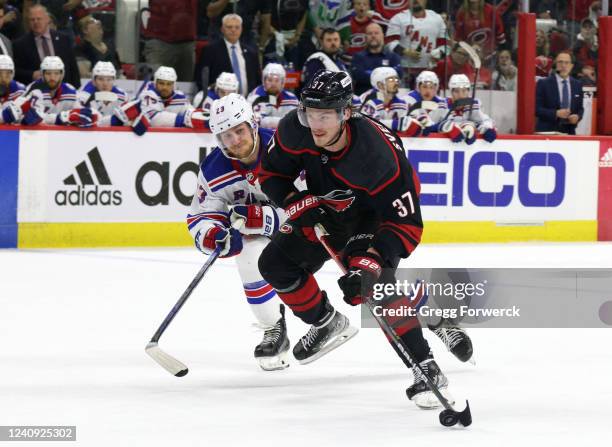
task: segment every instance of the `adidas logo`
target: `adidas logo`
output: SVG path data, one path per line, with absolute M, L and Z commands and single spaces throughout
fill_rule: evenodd
M 607 152 L 601 157 L 599 163 L 599 167 L 603 168 L 612 167 L 612 148 L 608 148 Z
M 87 153 L 87 158 L 91 167 L 91 171 L 86 159 L 75 166 L 76 174 L 71 174 L 63 180 L 63 185 L 77 187 L 73 189 L 58 190 L 55 194 L 55 203 L 60 206 L 102 206 L 121 205 L 122 201 L 121 191 L 117 190 L 100 188 L 100 186 L 111 186 L 112 184 L 107 170 L 97 147 L 95 147 Z

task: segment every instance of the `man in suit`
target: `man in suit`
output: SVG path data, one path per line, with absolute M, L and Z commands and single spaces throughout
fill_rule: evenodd
M 61 58 L 65 66 L 64 80 L 76 88 L 80 87 L 80 77 L 75 55 L 72 48 L 69 38 L 50 29 L 50 18 L 47 10 L 44 6 L 37 4 L 30 7 L 28 19 L 31 31 L 15 41 L 13 45 L 14 49 L 16 72 L 15 78 L 22 83 L 28 84 L 41 78 L 42 74 L 40 70 L 41 61 L 47 56 L 57 56 Z
M 196 68 L 195 79 L 199 88 L 204 89 L 223 72 L 232 72 L 236 74 L 239 82 L 238 93 L 245 96 L 258 85 L 261 73 L 257 49 L 239 41 L 242 31 L 242 18 L 236 14 L 229 14 L 223 17 L 221 31 L 224 38 L 213 42 L 204 49 L 202 57 Z M 203 86 L 203 78 L 208 85 Z
M 547 131 L 555 131 L 575 135 L 576 126 L 583 115 L 583 94 L 581 82 L 569 75 L 574 67 L 572 54 L 566 51 L 561 51 L 555 59 L 555 69 L 551 75 L 538 81 L 536 87 L 536 131 L 540 132 Z

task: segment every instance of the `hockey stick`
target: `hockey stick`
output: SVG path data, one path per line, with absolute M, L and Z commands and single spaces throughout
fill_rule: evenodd
M 471 45 L 463 41 L 459 41 L 459 46 L 466 51 L 472 60 L 474 67 L 476 70 L 474 81 L 472 89 L 472 97 L 471 95 L 472 102 L 472 106 L 470 109 L 469 120 L 471 121 L 473 109 L 473 104 L 475 100 L 476 88 L 478 80 L 480 68 L 481 68 L 481 59 Z
M 159 340 L 162 335 L 183 306 L 194 290 L 201 281 L 209 269 L 220 255 L 220 246 L 212 252 L 207 260 L 179 299 L 163 321 L 145 348 L 145 352 L 155 361 L 161 366 L 176 377 L 184 377 L 188 372 L 188 367 L 177 359 L 163 351 L 158 345 Z M 241 219 L 232 224 L 232 228 L 239 229 L 245 221 Z
M 374 318 L 393 343 L 397 353 L 404 357 L 403 360 L 408 362 L 418 368 L 430 389 L 445 408 L 439 415 L 440 423 L 445 426 L 450 427 L 460 423 L 467 428 L 472 422 L 471 412 L 468 401 L 466 399 L 466 408 L 460 412 L 456 411 L 439 390 L 415 359 L 413 354 L 393 329 L 382 317 L 378 316 L 374 310 L 374 305 L 371 299 L 366 299 L 365 303 Z M 314 228 L 316 236 L 324 248 L 343 273 L 347 274 L 347 270 L 332 247 L 327 242 L 327 237 L 329 234 L 321 224 L 316 224 Z

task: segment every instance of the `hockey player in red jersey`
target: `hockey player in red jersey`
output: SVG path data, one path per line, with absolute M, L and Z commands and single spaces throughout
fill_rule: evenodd
M 276 204 L 284 207 L 287 220 L 261 254 L 259 264 L 261 274 L 275 289 L 283 302 L 288 305 L 296 316 L 312 327 L 294 347 L 293 354 L 302 363 L 313 361 L 343 343 L 354 334 L 346 318 L 335 309 L 325 291 L 321 290 L 313 275 L 330 256 L 313 233 L 313 227 L 320 222 L 330 233 L 328 241 L 333 249 L 339 252 L 348 272 L 337 281 L 348 304 L 357 305 L 370 297 L 376 282 L 393 282 L 398 262 L 412 253 L 420 241 L 423 228 L 418 198 L 420 186 L 415 172 L 405 156 L 400 139 L 383 125 L 364 115 L 351 115 L 352 84 L 348 73 L 320 70 L 302 91 L 300 107 L 283 118 L 262 159 L 258 175 L 262 190 Z M 410 317 L 389 322 L 414 355 L 422 369 L 447 397 L 448 381 L 434 360 L 417 319 Z M 414 367 L 415 381 L 405 392 L 421 408 L 433 408 L 439 405 L 418 368 Z M 387 296 L 380 304 L 393 308 L 410 304 L 407 296 Z M 293 183 L 303 169 L 306 173 L 307 190 L 299 191 Z

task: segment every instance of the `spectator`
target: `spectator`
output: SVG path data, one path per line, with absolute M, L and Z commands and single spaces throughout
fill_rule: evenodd
M 41 79 L 42 73 L 40 69 L 41 61 L 47 56 L 58 56 L 65 64 L 64 80 L 76 87 L 80 87 L 80 78 L 75 55 L 71 46 L 69 38 L 49 28 L 51 21 L 47 9 L 41 5 L 33 5 L 28 11 L 28 20 L 31 31 L 13 42 L 13 48 L 15 57 L 16 79 L 25 84 Z
M 0 32 L 10 40 L 14 40 L 23 34 L 22 19 L 18 11 L 14 6 L 7 4 L 7 0 L 0 0 Z
M 495 90 L 510 91 L 515 91 L 517 83 L 517 75 L 518 71 L 512 60 L 512 56 L 510 50 L 503 50 L 498 53 L 496 67 L 492 77 L 493 84 L 492 88 Z
M 304 65 L 302 76 L 302 83 L 306 85 L 317 71 L 323 69 L 334 71 L 347 71 L 347 68 L 340 58 L 341 48 L 340 32 L 331 28 L 322 31 L 320 41 L 321 50 L 309 56 Z
M 441 16 L 435 12 L 426 8 L 427 0 L 414 0 L 410 9 L 397 14 L 390 20 L 387 32 L 388 48 L 401 56 L 401 63 L 404 71 L 403 76 L 404 86 L 412 86 L 413 78 L 421 71 L 429 67 L 432 57 L 432 52 L 439 52 L 446 53 L 440 49 L 446 46 L 447 38 L 447 31 L 445 23 Z
M 581 82 L 583 87 L 597 87 L 596 71 L 594 67 L 589 65 L 584 65 L 581 69 L 577 76 L 577 77 Z
M 598 26 L 598 18 L 601 16 L 602 12 L 602 7 L 601 2 L 598 0 L 592 2 L 589 8 L 588 18 L 591 19 L 597 29 Z
M 574 135 L 576 127 L 583 114 L 583 95 L 581 82 L 569 76 L 574 66 L 572 54 L 563 50 L 555 59 L 555 72 L 550 76 L 537 82 L 536 87 L 536 131 L 556 131 Z
M 590 8 L 594 0 L 568 0 L 567 2 L 566 17 L 567 19 L 566 28 L 571 37 L 577 35 L 580 29 L 580 24 L 583 19 L 589 16 L 590 12 Z
M 160 66 L 168 66 L 175 67 L 179 81 L 192 81 L 195 63 L 195 45 L 197 5 L 195 0 L 149 0 L 150 17 L 144 35 L 146 39 L 143 53 L 146 62 L 155 70 Z
M 237 93 L 239 85 L 237 77 L 234 73 L 222 72 L 217 78 L 213 86 L 206 91 L 202 91 L 198 92 L 193 101 L 193 106 L 197 109 L 202 110 L 206 128 L 209 128 L 208 124 L 210 116 L 210 111 L 214 101 L 230 94 L 231 93 Z
M 298 107 L 299 100 L 295 95 L 284 88 L 286 73 L 282 65 L 275 63 L 270 63 L 264 67 L 262 75 L 262 84 L 250 93 L 247 99 L 253 108 L 253 113 L 259 125 L 266 128 L 277 128 L 280 120 L 287 114 Z
M 46 8 L 49 14 L 53 19 L 57 31 L 68 37 L 72 45 L 74 42 L 74 31 L 72 25 L 71 14 L 75 9 L 79 7 L 83 0 L 23 0 L 23 7 L 25 11 L 27 11 L 36 4 L 40 4 Z
M 481 47 L 485 62 L 496 50 L 498 46 L 504 46 L 506 42 L 504 27 L 501 16 L 494 6 L 484 2 L 484 0 L 464 0 L 456 15 L 454 37 L 455 41 L 465 41 L 471 45 L 477 44 Z
M 541 55 L 536 57 L 535 64 L 536 62 L 536 78 L 549 76 L 551 72 L 553 63 L 552 58 Z
M 547 33 L 541 29 L 536 29 L 536 54 L 539 56 L 543 56 L 550 57 L 550 45 Z
M 470 58 L 467 52 L 457 44 L 455 44 L 449 56 L 445 59 L 438 62 L 434 70 L 441 82 L 441 87 L 445 89 L 448 84 L 448 81 L 453 74 L 463 74 L 467 75 L 469 79 L 474 80 L 475 72 L 470 62 Z
M 275 34 L 275 38 L 272 43 L 274 46 L 274 53 L 280 47 L 283 53 L 279 55 L 284 61 L 293 63 L 295 67 L 302 67 L 304 60 L 304 51 L 302 37 L 305 29 L 308 12 L 308 0 L 282 0 L 273 2 L 273 6 L 271 9 L 271 21 L 273 30 Z M 280 39 L 283 44 L 278 44 Z
M 126 92 L 114 85 L 117 75 L 114 65 L 110 62 L 98 61 L 94 66 L 92 70 L 92 79 L 83 87 L 77 93 L 78 107 L 90 109 L 97 126 L 102 127 L 110 126 L 115 109 L 124 105 L 127 100 Z
M 395 15 L 409 8 L 410 6 L 411 0 L 397 0 L 393 1 L 383 0 L 375 0 L 375 9 L 384 19 L 388 21 L 392 19 Z
M 324 30 L 329 29 L 336 29 L 340 36 L 341 42 L 350 40 L 350 32 L 349 23 L 351 11 L 351 0 L 338 0 L 334 1 L 320 0 L 309 0 L 309 11 L 308 22 L 310 29 L 314 31 L 313 42 L 316 45 L 322 43 L 322 35 Z
M 537 18 L 542 19 L 555 20 L 559 21 L 562 16 L 560 11 L 559 2 L 556 0 L 540 0 L 536 2 L 535 11 Z
M 82 78 L 89 78 L 91 75 L 91 68 L 100 61 L 112 63 L 116 71 L 120 70 L 121 66 L 118 54 L 112 42 L 104 39 L 104 31 L 101 22 L 91 16 L 87 16 L 79 22 L 83 38 L 76 50 L 79 64 L 79 68 Z
M 583 66 L 587 66 L 596 67 L 598 58 L 598 42 L 597 29 L 591 19 L 586 18 L 581 21 L 581 31 L 577 36 L 573 51 L 576 61 L 576 68 L 578 72 L 581 72 Z
M 384 27 L 387 25 L 387 21 L 378 13 L 370 9 L 370 4 L 369 0 L 353 0 L 354 13 L 350 17 L 350 38 L 345 44 L 347 54 L 352 57 L 357 53 L 366 49 L 366 28 L 371 23 L 377 23 Z
M 369 88 L 370 82 L 370 75 L 375 68 L 382 66 L 388 66 L 394 68 L 401 76 L 401 63 L 399 55 L 384 48 L 384 36 L 382 27 L 377 23 L 370 23 L 366 28 L 366 50 L 355 54 L 352 63 L 352 75 L 355 87 L 355 91 L 358 95 L 364 92 Z
M 202 57 L 196 69 L 196 83 L 201 90 L 208 86 L 210 79 L 216 79 L 223 72 L 234 72 L 239 80 L 239 93 L 245 97 L 259 82 L 261 70 L 259 63 L 259 57 L 257 49 L 239 41 L 242 31 L 242 18 L 236 14 L 230 14 L 223 17 L 221 30 L 224 38 L 213 42 L 204 48 Z
M 209 0 L 206 9 L 207 15 L 209 19 L 209 25 L 208 34 L 209 40 L 215 40 L 221 36 L 223 23 L 222 18 L 229 14 L 238 14 L 243 20 L 242 34 L 240 39 L 242 43 L 254 47 L 263 47 L 265 43 L 269 38 L 271 30 L 271 4 L 269 1 L 255 0 Z M 257 40 L 254 30 L 254 24 L 259 13 L 259 37 Z

